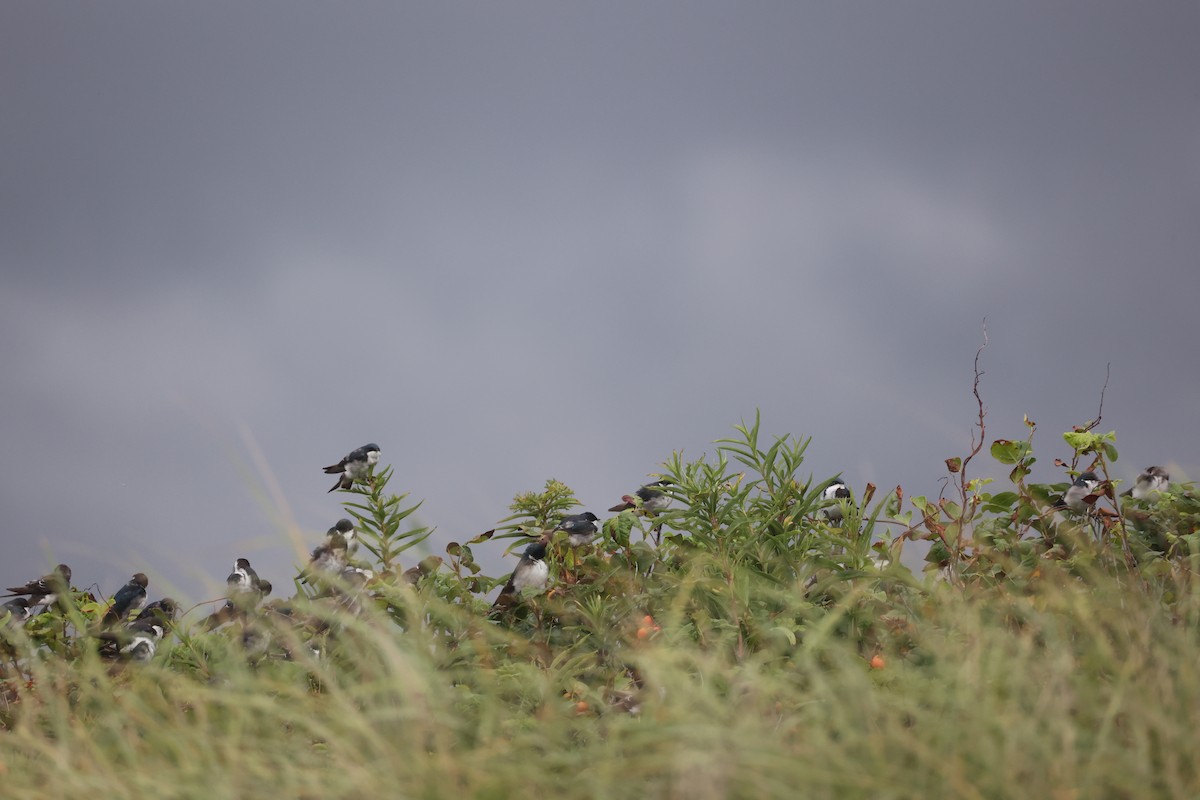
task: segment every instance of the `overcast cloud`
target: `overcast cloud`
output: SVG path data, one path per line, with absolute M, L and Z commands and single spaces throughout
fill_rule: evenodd
M 151 595 L 214 596 L 235 556 L 246 555 L 277 584 L 342 512 L 321 467 L 374 440 L 444 544 L 492 527 L 514 495 L 555 477 L 572 485 L 589 510 L 608 508 L 678 448 L 695 457 L 759 407 L 768 432 L 814 436 L 807 465 L 817 475 L 935 495 L 944 457 L 964 454 L 974 416 L 970 370 L 986 316 L 991 343 L 983 356 L 990 439 L 1023 436 L 1022 414 L 1039 422 L 1037 480 L 1055 480 L 1063 430 L 1094 417 L 1107 364 L 1112 364 L 1102 427 L 1119 431 L 1119 475 L 1168 462 L 1178 476 L 1200 474 L 1195 306 L 1200 293 L 1200 11 L 1194 3 L 595 3 L 3 3 L 0 7 L 0 357 L 3 442 L 0 586 L 31 579 L 61 559 L 109 594 L 137 568 L 151 574 Z M 500 544 L 481 554 L 499 569 Z

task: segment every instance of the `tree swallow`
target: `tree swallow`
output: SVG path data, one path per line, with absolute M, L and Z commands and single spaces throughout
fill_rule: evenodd
M 1102 483 L 1096 474 L 1090 471 L 1085 471 L 1078 476 L 1073 483 L 1069 486 L 1056 507 L 1060 508 L 1065 507 L 1077 512 L 1082 512 L 1088 510 L 1098 497 L 1097 491 Z
M 546 542 L 540 539 L 527 546 L 511 576 L 502 589 L 493 606 L 493 610 L 509 606 L 514 603 L 525 588 L 543 589 L 546 585 L 549 575 L 548 566 L 545 562 Z
M 97 639 L 107 643 L 100 648 L 100 655 L 106 658 L 114 659 L 119 658 L 142 663 L 150 661 L 156 653 L 158 646 L 178 612 L 178 604 L 172 598 L 163 598 L 144 607 L 136 619 L 119 628 L 100 631 L 94 634 Z
M 239 557 L 235 562 L 232 573 L 227 577 L 227 585 L 233 593 L 241 594 L 257 592 L 259 581 L 258 575 L 252 568 L 248 559 Z
M 829 523 L 836 526 L 841 525 L 844 516 L 840 501 L 850 499 L 850 490 L 842 479 L 837 478 L 822 492 L 822 502 L 831 504 L 823 509 L 823 514 Z
M 566 531 L 568 535 L 568 544 L 573 547 L 579 547 L 587 544 L 594 540 L 598 531 L 596 524 L 598 517 L 589 511 L 584 513 L 564 516 L 556 529 Z
M 134 611 L 142 607 L 146 601 L 148 578 L 144 573 L 136 573 L 114 596 L 111 603 L 102 620 L 102 624 L 110 624 L 125 618 Z
M 1135 499 L 1141 500 L 1146 498 L 1153 493 L 1165 491 L 1168 487 L 1170 478 L 1166 469 L 1160 466 L 1149 466 L 1137 478 L 1133 486 L 1124 492 L 1123 496 L 1131 496 Z
M 324 472 L 328 474 L 340 474 L 339 478 L 329 492 L 339 489 L 347 490 L 351 489 L 355 480 L 362 480 L 367 478 L 371 470 L 378 462 L 380 455 L 380 449 L 377 444 L 369 443 L 352 451 L 338 463 L 324 468 Z
M 0 606 L 0 618 L 2 618 L 7 614 L 11 613 L 8 623 L 14 626 L 18 626 L 30 617 L 29 600 L 22 596 L 9 600 Z
M 338 575 L 347 567 L 347 543 L 345 537 L 335 529 L 328 534 L 327 540 L 313 550 L 307 568 L 301 573 L 301 580 L 307 583 L 315 575 Z
M 8 587 L 7 591 L 12 593 L 4 597 L 23 595 L 29 595 L 29 606 L 48 606 L 53 605 L 61 593 L 69 591 L 72 572 L 70 567 L 64 564 L 59 564 L 52 572 L 38 579 L 17 587 Z
M 260 578 L 245 558 L 238 558 L 235 562 L 233 570 L 227 578 L 227 598 L 225 604 L 206 619 L 204 625 L 206 630 L 212 630 L 238 617 L 240 613 L 254 608 L 271 592 L 271 583 Z
M 152 660 L 165 633 L 165 623 L 159 620 L 154 620 L 136 628 L 131 628 L 132 637 L 131 641 L 120 648 L 119 653 L 134 662 L 145 663 Z
M 339 520 L 335 525 L 327 531 L 327 542 L 335 533 L 340 533 L 346 542 L 348 554 L 353 554 L 358 550 L 359 542 L 353 520 L 344 518 Z
M 442 565 L 443 559 L 437 556 L 430 556 L 421 560 L 417 565 L 406 570 L 402 574 L 401 579 L 406 585 L 415 586 L 420 582 L 421 578 L 434 572 Z
M 637 507 L 638 504 L 634 497 L 641 501 L 640 507 L 645 511 L 656 513 L 668 507 L 672 501 L 671 497 L 656 487 L 668 486 L 672 483 L 668 480 L 661 480 L 643 486 L 636 491 L 633 496 L 627 495 L 622 497 L 623 502 L 609 509 L 610 512 L 619 512 Z
M 143 615 L 120 631 L 99 633 L 99 638 L 115 642 L 118 655 L 134 662 L 143 663 L 149 662 L 154 656 L 167 630 L 167 622 L 157 615 Z
M 134 624 L 143 620 L 155 618 L 170 622 L 174 621 L 178 613 L 178 602 L 168 596 L 148 604 L 142 608 Z

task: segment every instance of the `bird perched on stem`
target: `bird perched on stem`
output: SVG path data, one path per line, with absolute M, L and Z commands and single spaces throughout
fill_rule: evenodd
M 58 564 L 53 571 L 37 579 L 20 586 L 6 588 L 11 593 L 3 597 L 11 597 L 21 595 L 27 595 L 29 607 L 43 606 L 48 607 L 54 604 L 60 595 L 69 591 L 72 574 L 70 567 L 65 564 Z
M 146 602 L 148 579 L 146 575 L 140 572 L 134 574 L 130 580 L 118 590 L 102 620 L 102 625 L 110 625 L 127 617 L 133 612 L 141 608 Z
M 380 449 L 377 444 L 369 443 L 352 451 L 336 464 L 324 468 L 324 472 L 328 474 L 336 474 L 341 475 L 329 492 L 340 489 L 347 490 L 351 489 L 355 480 L 366 480 L 374 466 L 378 463 L 380 455 Z
M 498 596 L 492 608 L 493 612 L 509 607 L 515 603 L 525 588 L 543 589 L 546 585 L 549 577 L 549 569 L 545 561 L 546 551 L 546 542 L 544 538 L 529 544 L 525 549 L 516 567 Z
M 564 516 L 556 529 L 568 532 L 568 544 L 573 547 L 578 547 L 588 544 L 595 539 L 598 532 L 596 524 L 598 517 L 590 512 Z
M 150 661 L 154 656 L 177 611 L 177 605 L 169 597 L 155 603 L 156 610 L 150 613 L 143 612 L 137 619 L 118 629 L 110 629 L 95 633 L 96 638 L 106 643 L 100 647 L 100 655 L 106 658 L 127 660 L 142 663 Z
M 665 509 L 670 505 L 672 498 L 659 488 L 671 484 L 670 480 L 661 480 L 641 486 L 633 495 L 626 495 L 622 497 L 622 503 L 616 505 L 609 509 L 610 512 L 619 512 L 639 507 L 643 510 L 652 513 L 656 513 Z
M 1137 500 L 1145 499 L 1152 494 L 1164 491 L 1168 488 L 1170 477 L 1168 471 L 1160 466 L 1150 466 L 1145 469 L 1136 479 L 1132 487 L 1123 492 L 1123 496 L 1129 496 Z
M 336 533 L 341 534 L 347 545 L 347 550 L 349 554 L 353 554 L 358 550 L 359 544 L 359 540 L 353 520 L 344 518 L 337 521 L 334 526 L 327 531 L 327 541 Z
M 236 618 L 243 613 L 256 607 L 264 597 L 268 596 L 272 588 L 270 583 L 259 577 L 246 558 L 238 558 L 235 562 L 233 570 L 227 578 L 227 598 L 225 604 L 206 619 L 204 625 L 206 630 L 212 630 Z
M 169 597 L 165 597 L 144 606 L 139 613 L 135 623 L 154 618 L 169 622 L 174 622 L 178 614 L 179 606 L 177 601 Z
M 9 615 L 8 622 L 15 627 L 19 627 L 30 615 L 30 602 L 25 596 L 18 596 L 0 605 L 0 620 Z
M 347 565 L 348 555 L 348 547 L 345 537 L 334 528 L 327 536 L 326 541 L 316 547 L 312 552 L 308 565 L 302 573 L 300 579 L 307 584 L 319 577 L 327 578 L 340 575 Z
M 420 561 L 417 565 L 406 570 L 402 574 L 401 579 L 403 583 L 412 586 L 416 586 L 422 578 L 435 572 L 443 564 L 443 559 L 437 556 L 429 556 Z
M 1079 474 L 1056 504 L 1055 508 L 1065 508 L 1078 512 L 1085 512 L 1091 508 L 1101 494 L 1102 482 L 1094 472 L 1086 471 Z
M 833 525 L 838 526 L 843 522 L 844 516 L 841 501 L 850 499 L 851 495 L 849 488 L 842 479 L 837 478 L 822 491 L 822 502 L 830 504 L 821 510 L 828 522 Z

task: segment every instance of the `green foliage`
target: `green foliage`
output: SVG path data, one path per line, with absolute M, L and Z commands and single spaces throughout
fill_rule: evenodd
M 10 794 L 68 796 L 85 791 L 120 797 L 157 792 L 208 797 L 283 796 L 626 796 L 749 797 L 985 797 L 1195 796 L 1200 784 L 1187 736 L 1200 722 L 1200 681 L 1187 666 L 1200 658 L 1200 501 L 1186 484 L 1141 501 L 1121 500 L 1108 483 L 1086 514 L 1055 507 L 1066 484 L 1031 484 L 1034 424 L 1024 441 L 995 440 L 989 453 L 1011 471 L 1003 487 L 966 475 L 972 456 L 947 458 L 948 489 L 937 499 L 866 487 L 832 506 L 822 493 L 833 482 L 802 474 L 808 438 L 763 437 L 758 415 L 698 460 L 672 454 L 660 472 L 673 504 L 662 512 L 633 508 L 606 519 L 595 543 L 572 549 L 556 526 L 580 501 L 558 480 L 517 497 L 495 528 L 417 563 L 411 556 L 432 530 L 410 524 L 418 505 L 387 491 L 390 467 L 357 486 L 346 503 L 373 563 L 368 583 L 337 582 L 311 597 L 299 595 L 210 633 L 181 624 L 149 665 L 103 662 L 88 635 L 105 606 L 82 596 L 21 626 L 0 625 L 0 773 Z M 514 550 L 539 537 L 549 542 L 550 586 L 489 617 L 489 596 L 507 575 L 486 576 L 471 549 L 508 540 Z M 1067 476 L 1084 455 L 1102 477 L 1116 456 L 1114 435 L 1076 431 Z M 916 577 L 899 563 L 904 546 L 918 538 L 929 542 L 929 573 Z
M 433 528 L 415 527 L 402 531 L 401 524 L 420 507 L 421 503 L 406 507 L 401 506 L 409 494 L 386 495 L 385 490 L 394 470 L 389 466 L 372 476 L 364 489 L 361 483 L 355 484 L 353 491 L 363 496 L 362 502 L 347 501 L 343 504 L 355 521 L 363 545 L 374 557 L 379 567 L 384 570 L 392 570 L 400 554 L 424 542 L 433 533 Z

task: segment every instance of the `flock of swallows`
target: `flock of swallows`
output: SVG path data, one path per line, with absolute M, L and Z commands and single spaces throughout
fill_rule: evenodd
M 98 652 L 108 658 L 144 662 L 153 658 L 160 643 L 179 613 L 179 604 L 169 596 L 147 604 L 148 577 L 139 571 L 114 594 L 100 620 L 87 633 L 101 642 Z M 308 565 L 301 575 L 302 582 L 321 585 L 321 591 L 327 594 L 339 593 L 339 602 L 351 606 L 353 589 L 362 587 L 371 576 L 370 571 L 349 565 L 348 557 L 357 547 L 354 524 L 344 518 L 328 531 L 325 541 L 312 552 Z M 20 586 L 8 587 L 7 601 L 0 606 L 0 620 L 12 625 L 24 623 L 36 613 L 63 606 L 64 597 L 73 597 L 71 587 L 72 570 L 67 564 L 59 564 L 51 573 Z M 212 630 L 236 619 L 244 619 L 273 591 L 270 582 L 259 577 L 246 558 L 238 558 L 227 580 L 227 593 L 224 604 L 204 621 L 205 630 Z M 379 458 L 380 448 L 374 443 L 355 449 L 339 462 L 324 469 L 327 474 L 338 474 L 338 480 L 329 491 L 351 488 L 355 480 L 366 480 Z M 266 632 L 247 625 L 242 642 L 251 647 L 261 644 L 264 651 Z M 281 605 L 276 611 L 285 617 L 291 610 Z M 415 579 L 406 572 L 404 579 L 415 583 Z M 427 568 L 416 568 L 418 576 Z
M 1092 471 L 1086 471 L 1079 474 L 1056 504 L 1056 508 L 1066 508 L 1078 512 L 1086 512 L 1092 509 L 1099 498 L 1106 494 L 1106 482 L 1102 480 Z M 1121 494 L 1140 500 L 1148 498 L 1154 493 L 1165 491 L 1168 487 L 1170 479 L 1168 471 L 1160 466 L 1150 466 L 1139 475 L 1132 486 Z
M 167 597 L 146 605 L 148 577 L 140 571 L 115 593 L 92 635 L 101 641 L 100 655 L 140 662 L 149 661 L 179 612 L 177 601 Z M 357 548 L 357 532 L 351 519 L 342 519 L 330 528 L 323 543 L 312 551 L 307 568 L 300 574 L 303 582 L 319 586 L 318 597 L 329 597 L 348 611 L 359 609 L 357 597 L 374 573 L 348 561 Z M 544 589 L 550 577 L 545 559 L 551 535 L 564 530 L 570 547 L 583 547 L 597 538 L 599 517 L 590 512 L 564 516 L 558 526 L 527 546 L 492 607 L 493 613 L 511 606 L 525 589 Z M 0 620 L 7 616 L 9 624 L 22 623 L 38 611 L 56 607 L 62 595 L 71 593 L 71 568 L 61 563 L 51 573 L 20 586 L 8 587 L 8 601 L 0 606 Z M 238 558 L 227 580 L 228 594 L 223 605 L 206 619 L 203 627 L 210 631 L 236 619 L 249 620 L 249 616 L 273 590 L 270 582 L 259 577 L 246 558 Z M 339 476 L 331 491 L 352 489 L 355 481 L 367 481 L 380 456 L 380 448 L 372 442 L 356 449 L 323 471 Z M 1055 506 L 1087 514 L 1106 490 L 1105 483 L 1092 471 L 1080 473 Z M 652 516 L 669 506 L 672 498 L 662 490 L 670 481 L 662 480 L 643 486 L 610 509 L 612 513 L 637 508 Z M 1170 474 L 1161 466 L 1152 466 L 1143 471 L 1124 495 L 1141 500 L 1168 488 Z M 837 478 L 823 491 L 824 517 L 835 526 L 843 520 L 843 502 L 851 498 L 849 487 Z M 269 644 L 269 629 L 246 623 L 243 630 L 243 644 L 250 653 L 264 654 Z M 401 580 L 411 585 L 439 567 L 442 559 L 432 556 L 404 573 Z M 293 612 L 285 605 L 275 605 L 270 611 L 287 618 Z
M 169 596 L 147 604 L 148 577 L 139 571 L 109 601 L 100 621 L 87 633 L 101 642 L 99 652 L 103 657 L 138 662 L 149 661 L 179 614 L 179 604 Z M 371 570 L 354 565 L 349 559 L 358 548 L 357 530 L 350 519 L 341 519 L 327 532 L 325 540 L 314 549 L 299 579 L 317 589 L 316 599 L 328 598 L 337 606 L 352 611 L 359 610 L 358 596 L 374 576 Z M 203 621 L 204 630 L 213 630 L 234 620 L 243 620 L 243 644 L 249 654 L 265 654 L 269 645 L 271 625 L 254 625 L 254 613 L 273 590 L 270 582 L 258 576 L 247 558 L 238 558 L 227 580 L 227 593 L 223 605 Z M 597 516 L 588 512 L 565 516 L 556 528 L 528 546 L 502 590 L 492 609 L 507 608 L 525 588 L 544 589 L 550 574 L 544 557 L 551 533 L 565 530 L 569 546 L 582 547 L 598 536 Z M 0 620 L 12 625 L 22 624 L 36 614 L 62 605 L 63 597 L 72 597 L 70 566 L 60 563 L 52 572 L 26 584 L 7 588 L 7 601 L 0 605 Z M 323 471 L 339 476 L 330 491 L 351 489 L 356 481 L 367 481 L 380 458 L 380 446 L 371 443 L 358 448 Z M 665 480 L 643 486 L 610 511 L 619 511 L 639 507 L 651 515 L 669 506 L 671 498 L 661 490 Z M 402 574 L 402 582 L 413 585 L 440 566 L 443 560 L 433 555 Z M 288 604 L 274 601 L 263 612 L 287 620 L 294 612 Z M 849 490 L 840 482 L 826 492 L 829 497 L 849 497 Z

